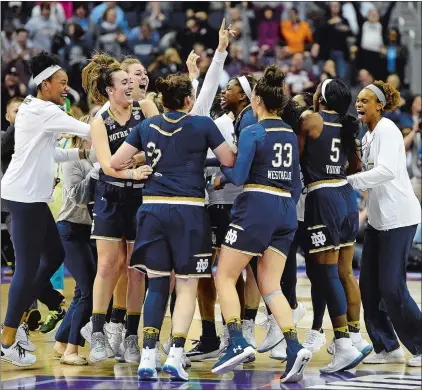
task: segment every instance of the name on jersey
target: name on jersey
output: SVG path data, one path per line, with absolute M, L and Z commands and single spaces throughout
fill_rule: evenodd
M 341 166 L 326 165 L 326 173 L 329 174 L 341 174 Z
M 275 180 L 291 180 L 292 173 L 288 171 L 275 171 L 269 170 L 268 173 L 268 179 Z
M 119 131 L 117 132 L 109 135 L 109 141 L 111 142 L 122 138 L 126 138 L 132 129 L 132 128 L 127 129 L 129 130 Z

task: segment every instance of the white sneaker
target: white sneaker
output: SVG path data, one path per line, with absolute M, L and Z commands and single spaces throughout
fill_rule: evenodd
M 157 348 L 151 349 L 147 348 L 142 348 L 142 354 L 140 363 L 137 371 L 139 380 L 157 380 L 158 376 L 156 366 L 156 352 Z
M 19 341 L 20 346 L 29 352 L 34 352 L 36 348 L 34 344 L 30 341 L 29 336 L 29 330 L 28 326 L 24 321 L 17 329 L 16 336 L 16 340 Z
M 379 353 L 377 353 L 367 356 L 363 361 L 363 363 L 368 364 L 374 364 L 403 363 L 405 362 L 404 351 L 401 346 L 399 348 L 393 351 L 389 352 L 387 352 L 384 350 Z
M 255 322 L 252 320 L 243 320 L 242 323 L 242 330 L 243 336 L 248 343 L 249 344 L 255 349 L 257 348 L 255 337 Z
M 219 335 L 220 339 L 220 345 L 219 347 L 220 353 L 224 353 L 229 344 L 230 338 L 228 329 L 226 325 L 224 325 L 222 331 L 223 332 Z
M 353 344 L 358 350 L 360 352 L 366 357 L 373 351 L 373 346 L 371 345 L 362 337 L 361 332 L 351 332 L 349 333 Z
M 186 352 L 184 350 L 182 358 L 182 364 L 184 369 L 189 368 L 190 368 L 192 364 L 190 359 L 186 356 Z
M 180 347 L 178 348 L 171 346 L 167 359 L 162 369 L 165 372 L 171 375 L 171 379 L 188 381 L 188 377 L 189 378 L 182 365 L 182 361 L 184 353 L 184 349 Z
M 285 339 L 282 340 L 282 341 L 271 350 L 270 358 L 276 360 L 283 362 L 287 360 L 287 354 L 286 350 L 287 346 Z
M 89 357 L 91 362 L 97 362 L 106 360 L 108 357 L 106 349 L 106 338 L 104 334 L 100 332 L 96 332 L 91 335 L 91 346 L 90 353 Z
M 298 322 L 306 315 L 307 311 L 307 310 L 303 304 L 299 302 L 297 308 L 292 310 L 293 321 L 295 326 L 297 326 Z
M 406 362 L 407 366 L 412 367 L 422 367 L 422 356 L 420 353 L 419 355 L 415 355 Z
M 271 350 L 281 342 L 285 338 L 282 332 L 273 315 L 272 314 L 266 318 L 268 319 L 262 324 L 262 327 L 268 327 L 268 331 L 265 338 L 259 347 L 258 350 L 259 353 L 264 353 Z
M 113 354 L 119 356 L 120 354 L 120 348 L 121 344 L 123 341 L 122 337 L 122 333 L 124 329 L 124 324 L 120 323 L 115 323 L 109 322 L 111 323 L 105 323 L 104 328 L 104 332 L 108 340 L 110 346 L 113 351 Z
M 342 338 L 334 340 L 335 346 L 335 352 L 333 356 L 332 361 L 325 367 L 319 370 L 322 373 L 327 373 L 325 374 L 334 373 L 340 371 L 351 369 L 355 367 L 363 360 L 363 356 L 352 343 L 351 338 Z
M 327 350 L 328 354 L 333 355 L 334 355 L 335 351 L 335 342 L 334 344 L 335 339 L 333 338 L 330 343 L 329 345 L 328 343 Z
M 20 342 L 16 339 L 14 344 L 12 344 L 9 348 L 5 348 L 1 345 L 1 361 L 7 362 L 14 365 L 21 367 L 26 367 L 31 366 L 36 363 L 36 356 L 28 353 L 20 344 Z
M 156 350 L 155 354 L 156 358 L 156 369 L 157 371 L 161 371 L 162 369 L 161 359 L 162 355 L 160 349 L 160 345 L 159 341 L 157 341 L 155 350 Z
M 85 340 L 88 344 L 91 344 L 91 336 L 93 332 L 92 317 L 91 317 L 89 322 L 83 327 L 81 328 L 80 333 L 81 335 Z
M 125 338 L 120 347 L 122 355 L 123 358 L 125 362 L 130 363 L 135 363 L 139 364 L 141 357 L 140 351 L 138 343 L 138 336 L 134 335 L 131 335 L 126 338 Z
M 310 329 L 306 332 L 306 336 L 305 340 L 302 345 L 305 348 L 312 352 L 313 354 L 318 352 L 322 346 L 326 343 L 326 336 L 323 330 L 319 331 Z

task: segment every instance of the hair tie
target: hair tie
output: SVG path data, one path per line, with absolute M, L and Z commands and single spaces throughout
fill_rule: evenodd
M 332 81 L 334 80 L 332 79 L 328 79 L 324 80 L 321 86 L 321 94 L 323 98 L 325 101 L 326 103 L 327 101 L 325 96 L 325 92 L 328 84 Z
M 34 83 L 38 86 L 45 80 L 46 80 L 50 77 L 56 72 L 61 69 L 63 68 L 57 65 L 53 65 L 45 69 L 41 72 L 35 77 L 33 79 Z
M 387 101 L 385 95 L 381 89 L 375 85 L 373 84 L 371 84 L 367 86 L 363 89 L 368 89 L 372 91 L 377 97 L 378 100 L 383 103 L 383 107 L 386 105 Z
M 237 78 L 243 90 L 247 96 L 250 101 L 251 98 L 251 92 L 252 94 L 251 88 L 249 82 L 245 76 L 244 76 L 237 77 Z

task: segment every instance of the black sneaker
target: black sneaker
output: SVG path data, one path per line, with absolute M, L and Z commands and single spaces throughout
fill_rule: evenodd
M 39 322 L 41 319 L 41 314 L 39 310 L 37 309 L 32 309 L 34 310 L 30 310 L 27 316 L 26 321 L 27 324 L 30 331 L 34 331 L 39 328 L 40 325 Z
M 63 308 L 60 314 L 58 311 L 50 311 L 49 314 L 44 322 L 39 329 L 40 333 L 47 334 L 53 332 L 61 322 L 65 316 L 66 312 Z
M 202 361 L 208 359 L 217 358 L 220 352 L 220 339 L 217 337 L 203 337 L 201 336 L 199 341 L 194 339 L 193 344 L 195 345 L 190 351 L 185 354 L 192 362 L 197 362 Z

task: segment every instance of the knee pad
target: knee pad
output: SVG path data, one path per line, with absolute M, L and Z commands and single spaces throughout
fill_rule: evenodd
M 277 290 L 264 296 L 263 297 L 264 300 L 267 305 L 269 305 L 270 302 L 275 296 L 280 294 L 283 295 L 282 291 L 281 290 Z

